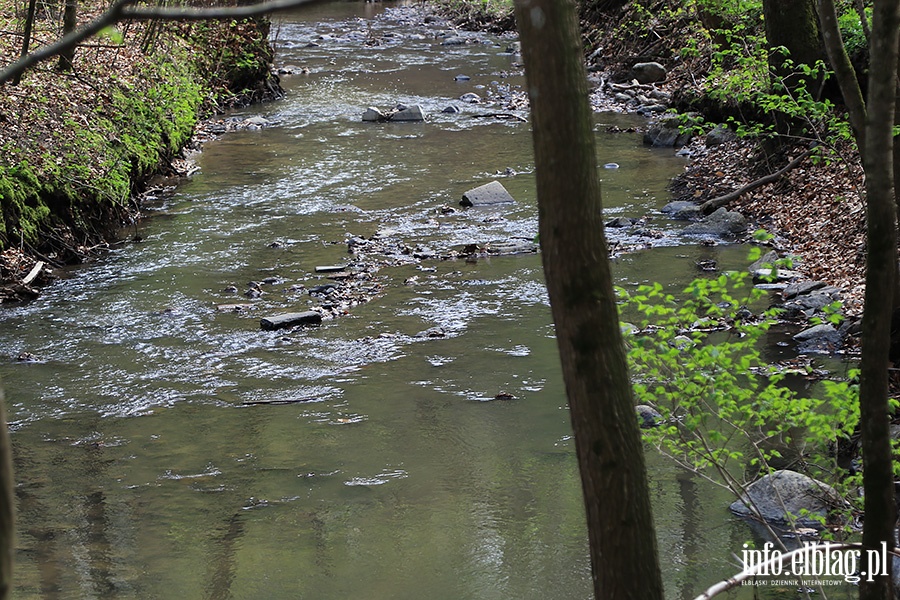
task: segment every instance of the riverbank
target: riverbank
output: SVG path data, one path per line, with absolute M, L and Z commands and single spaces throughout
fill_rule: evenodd
M 182 175 L 173 159 L 190 138 L 201 116 L 230 107 L 261 100 L 281 92 L 269 71 L 273 53 L 268 43 L 268 22 L 262 19 L 239 22 L 190 24 L 124 23 L 108 35 L 90 40 L 76 49 L 71 70 L 61 70 L 56 60 L 47 61 L 25 74 L 18 85 L 7 84 L 0 100 L 0 149 L 0 249 L 0 277 L 9 283 L 0 290 L 0 301 L 17 301 L 33 297 L 35 289 L 54 275 L 44 268 L 25 284 L 23 280 L 40 260 L 47 268 L 81 263 L 121 240 L 120 231 L 141 217 L 137 197 L 153 174 Z M 31 51 L 57 39 L 60 16 L 49 10 L 37 12 Z M 0 44 L 0 64 L 9 64 L 20 52 L 21 37 L 4 36 Z M 99 14 L 102 3 L 79 3 L 78 22 L 85 23 Z M 0 29 L 15 31 L 19 20 L 11 8 L 0 13 Z
M 776 151 L 765 150 L 757 137 L 737 138 L 733 126 L 742 122 L 746 108 L 738 101 L 709 93 L 722 83 L 723 72 L 714 70 L 710 32 L 699 16 L 687 14 L 682 9 L 649 11 L 629 2 L 586 3 L 581 17 L 594 110 L 645 114 L 648 119 L 647 132 L 673 112 L 691 117 L 680 121 L 687 131 L 663 141 L 653 135 L 653 145 L 671 146 L 688 158 L 684 173 L 672 181 L 673 200 L 684 200 L 699 204 L 739 189 L 788 165 L 808 148 L 815 138 L 784 140 Z M 793 268 L 804 278 L 822 282 L 840 289 L 846 315 L 861 315 L 864 290 L 865 233 L 860 154 L 846 141 L 832 148 L 825 160 L 806 159 L 777 179 L 733 199 L 727 207 L 746 216 L 752 228 L 763 228 L 775 236 L 771 246 L 781 255 L 794 257 Z M 511 3 L 498 0 L 473 6 L 450 0 L 438 5 L 461 26 L 479 26 L 493 30 L 506 26 L 512 10 Z M 635 85 L 637 64 L 659 64 L 662 76 L 643 78 Z M 731 129 L 718 125 L 731 120 Z

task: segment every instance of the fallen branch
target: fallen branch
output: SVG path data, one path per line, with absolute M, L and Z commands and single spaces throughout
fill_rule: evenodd
M 31 270 L 22 281 L 22 284 L 27 285 L 31 283 L 38 275 L 42 269 L 45 263 L 42 261 L 38 261 Z
M 474 114 L 470 116 L 473 118 L 489 118 L 506 119 L 510 119 L 517 120 L 521 122 L 527 122 L 527 119 L 517 115 L 510 113 L 485 113 L 483 114 Z
M 247 406 L 270 405 L 282 405 L 302 403 L 316 402 L 321 400 L 321 398 L 315 397 L 304 397 L 306 398 L 286 399 L 263 400 L 257 401 L 246 401 L 242 402 L 242 405 Z
M 756 180 L 736 190 L 715 198 L 709 200 L 703 203 L 700 208 L 702 213 L 708 215 L 720 207 L 726 205 L 744 194 L 764 185 L 775 182 L 781 177 L 798 166 L 809 156 L 814 152 L 814 149 L 810 149 L 798 156 L 783 168 L 776 172 Z

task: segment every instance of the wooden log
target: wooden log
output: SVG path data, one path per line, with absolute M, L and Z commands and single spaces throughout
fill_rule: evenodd
M 262 318 L 260 322 L 261 328 L 265 330 L 273 330 L 300 325 L 310 325 L 322 323 L 322 315 L 314 311 L 306 311 L 298 313 L 286 313 Z

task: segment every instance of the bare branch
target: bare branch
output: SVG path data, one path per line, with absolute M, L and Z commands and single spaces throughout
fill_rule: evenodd
M 131 7 L 138 0 L 117 0 L 108 10 L 84 26 L 65 36 L 56 42 L 35 51 L 14 62 L 0 72 L 0 85 L 4 84 L 41 62 L 58 55 L 120 21 L 139 21 L 154 20 L 177 21 L 234 19 L 242 19 L 292 9 L 315 0 L 272 0 L 242 7 L 194 9 L 184 8 L 144 7 Z

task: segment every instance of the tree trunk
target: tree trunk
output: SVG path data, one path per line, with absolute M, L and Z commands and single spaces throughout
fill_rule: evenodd
M 64 36 L 74 31 L 77 25 L 77 0 L 66 0 L 64 9 L 63 30 L 63 36 Z M 63 71 L 70 71 L 73 67 L 73 63 L 76 45 L 74 45 L 60 53 L 58 64 L 58 70 Z
M 770 48 L 783 46 L 789 50 L 789 58 L 796 64 L 814 65 L 817 61 L 826 59 L 820 35 L 815 0 L 764 0 L 763 4 L 766 35 Z M 788 88 L 793 89 L 804 81 L 791 69 L 785 69 L 783 65 L 785 57 L 778 51 L 770 53 L 770 63 L 775 73 L 783 78 Z M 805 81 L 807 88 L 815 94 L 815 85 L 819 80 Z
M 864 467 L 863 482 L 865 490 L 863 544 L 870 548 L 878 548 L 883 543 L 893 547 L 896 520 L 888 396 L 888 378 L 891 314 L 896 272 L 897 239 L 895 222 L 897 215 L 894 197 L 893 164 L 893 135 L 898 45 L 898 30 L 900 26 L 900 0 L 876 0 L 874 4 L 864 158 L 867 201 L 867 261 L 865 303 L 863 316 L 860 397 L 861 447 Z M 860 600 L 890 600 L 893 596 L 890 575 L 876 577 L 872 583 L 865 576 L 860 583 Z M 864 561 L 860 569 L 872 574 L 874 565 L 867 565 Z
M 595 155 L 593 125 L 574 3 L 570 0 L 516 0 L 516 17 L 521 37 L 532 115 L 542 256 L 563 369 L 587 514 L 595 597 L 604 600 L 621 599 L 662 600 L 663 592 L 642 446 L 628 372 L 604 234 L 600 190 Z
M 31 36 L 34 22 L 36 7 L 36 0 L 29 0 L 27 9 L 23 35 L 23 42 L 20 57 L 25 57 L 29 51 Z M 21 79 L 21 74 L 17 74 L 11 81 L 12 85 L 18 85 Z

